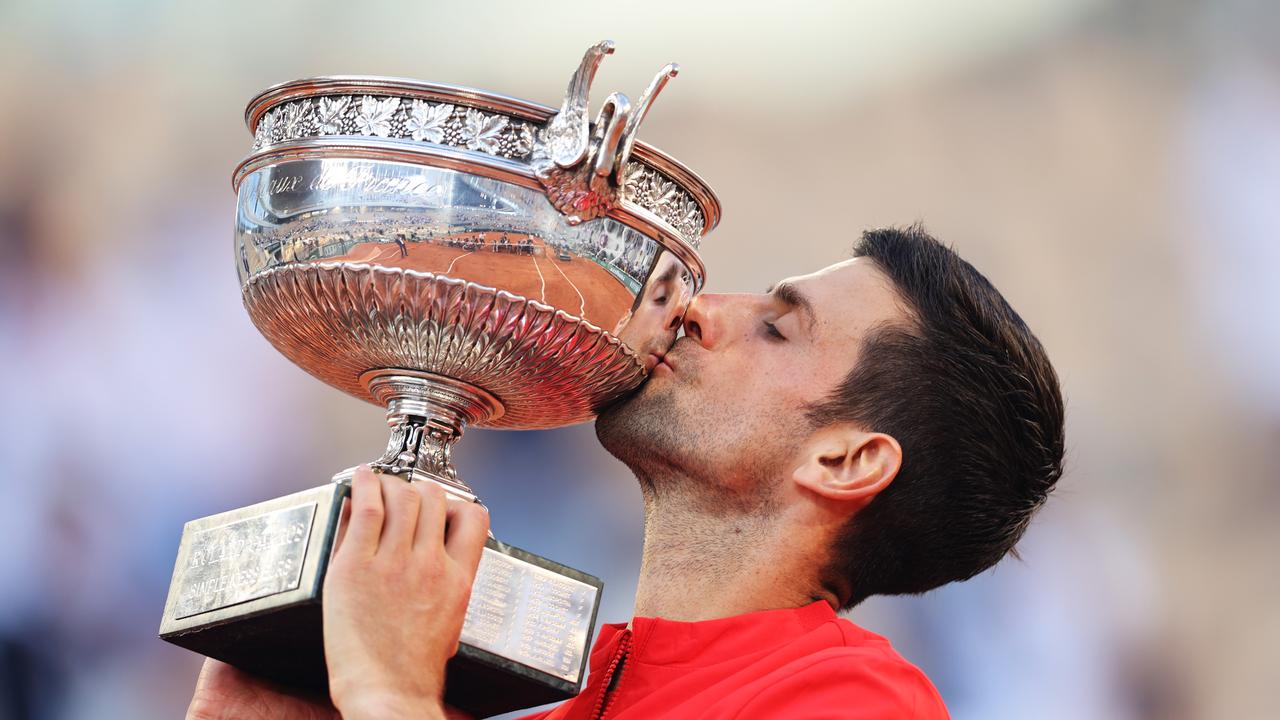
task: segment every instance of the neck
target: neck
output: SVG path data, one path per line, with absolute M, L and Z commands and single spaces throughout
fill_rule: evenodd
M 759 508 L 726 513 L 726 502 L 691 497 L 672 489 L 686 484 L 662 482 L 663 492 L 645 489 L 645 540 L 634 615 L 688 622 L 721 618 L 755 611 L 804 606 L 820 598 L 837 607 L 836 598 L 814 582 L 814 557 L 804 552 L 794 532 L 785 532 L 780 518 Z

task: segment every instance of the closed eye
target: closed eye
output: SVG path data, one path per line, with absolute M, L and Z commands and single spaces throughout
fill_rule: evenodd
M 776 340 L 785 341 L 787 338 L 780 332 L 775 324 L 771 322 L 766 321 L 763 323 L 766 330 L 766 334 L 771 338 Z

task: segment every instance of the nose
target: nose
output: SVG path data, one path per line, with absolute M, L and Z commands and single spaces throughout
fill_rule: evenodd
M 722 312 L 723 296 L 716 294 L 701 294 L 694 298 L 686 311 L 683 322 L 685 335 L 691 337 L 706 348 L 711 349 L 719 339 L 719 316 Z
M 684 313 L 688 306 L 677 301 L 671 301 L 666 304 L 664 319 L 663 330 L 674 335 L 682 326 L 684 321 Z

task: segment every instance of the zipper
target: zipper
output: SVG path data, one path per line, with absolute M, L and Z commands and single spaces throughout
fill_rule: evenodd
M 630 652 L 632 641 L 632 632 L 629 628 L 623 631 L 618 648 L 606 670 L 605 679 L 601 692 L 597 699 L 592 717 L 593 720 L 603 720 L 610 705 L 617 693 L 617 689 L 624 667 L 625 662 Z

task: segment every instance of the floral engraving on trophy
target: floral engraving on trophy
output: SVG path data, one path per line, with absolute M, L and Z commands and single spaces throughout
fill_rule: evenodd
M 671 178 L 643 162 L 632 162 L 627 169 L 622 190 L 624 199 L 650 211 L 677 230 L 683 239 L 695 248 L 699 246 L 704 224 L 704 217 L 700 207 L 693 197 Z
M 305 100 L 300 102 L 291 103 L 283 109 L 282 115 L 277 117 L 281 130 L 282 137 L 297 137 L 306 133 L 306 123 L 310 122 L 311 110 L 311 100 Z
M 269 111 L 262 116 L 255 131 L 255 137 L 253 149 L 256 150 L 271 143 L 271 137 L 274 130 L 276 116 L 274 111 Z
M 453 114 L 455 106 L 445 103 L 431 104 L 421 100 L 412 100 L 408 118 L 405 124 L 406 129 L 410 137 L 417 141 L 424 141 L 439 144 L 444 141 L 445 129 L 446 124 Z
M 501 114 L 453 104 L 387 96 L 363 95 L 335 95 L 282 103 L 262 114 L 255 129 L 252 151 L 256 152 L 274 144 L 318 137 L 348 135 L 406 140 L 463 148 L 506 159 L 529 162 L 535 150 L 535 125 Z M 675 180 L 644 162 L 632 158 L 625 171 L 621 191 L 622 199 L 649 211 L 676 230 L 679 236 L 695 248 L 699 246 L 705 222 L 701 207 L 691 194 Z
M 399 108 L 400 99 L 392 97 L 380 99 L 372 96 L 363 96 L 360 102 L 360 108 L 356 116 L 356 126 L 360 134 L 367 136 L 374 135 L 382 137 L 390 137 L 392 126 L 391 121 L 393 116 Z
M 444 103 L 434 103 L 423 100 L 371 95 L 338 95 L 282 103 L 262 115 L 255 130 L 254 152 L 277 143 L 325 136 L 346 135 L 400 139 L 466 148 L 509 159 L 524 160 L 532 153 L 534 129 L 529 123 L 500 114 Z
M 320 101 L 318 116 L 318 134 L 329 135 L 341 133 L 343 118 L 351 99 L 346 97 L 322 97 Z
M 497 154 L 500 134 L 506 127 L 509 121 L 505 116 L 497 115 L 487 115 L 475 109 L 469 109 L 466 113 L 463 129 L 463 137 L 466 147 L 473 150 L 479 150 L 492 154 Z

